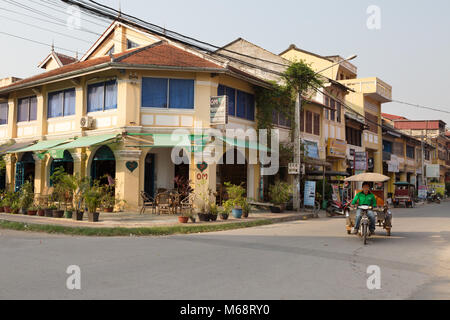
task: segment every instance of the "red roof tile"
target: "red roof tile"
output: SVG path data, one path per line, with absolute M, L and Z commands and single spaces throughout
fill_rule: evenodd
M 441 120 L 430 121 L 422 120 L 420 121 L 395 121 L 395 127 L 396 129 L 413 130 L 436 130 L 440 129 Z
M 198 56 L 164 42 L 160 42 L 156 44 L 149 46 L 145 49 L 121 58 L 117 59 L 117 62 L 127 64 L 148 65 L 152 65 L 176 67 L 214 68 L 223 68 L 219 65 Z
M 57 53 L 55 51 L 55 55 L 56 54 L 63 65 L 67 65 L 79 61 L 76 58 L 68 56 L 63 54 Z
M 113 55 L 114 59 L 114 63 L 127 64 L 134 64 L 154 66 L 181 67 L 223 69 L 220 65 L 211 62 L 198 56 L 163 42 L 159 42 L 150 46 L 132 49 L 125 52 Z M 8 86 L 0 88 L 0 90 L 11 89 L 18 86 L 45 79 L 92 67 L 106 63 L 111 62 L 111 56 L 105 56 L 80 62 L 71 63 L 62 67 L 18 81 Z
M 408 120 L 407 118 L 400 116 L 384 113 L 382 113 L 382 117 L 393 121 L 394 120 Z

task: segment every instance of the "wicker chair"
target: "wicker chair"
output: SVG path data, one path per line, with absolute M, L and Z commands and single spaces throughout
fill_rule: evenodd
M 196 195 L 191 193 L 190 195 L 180 202 L 180 208 L 181 212 L 188 210 L 191 215 L 194 207 L 195 196 Z
M 143 191 L 141 191 L 141 196 L 143 203 L 142 210 L 141 208 L 140 214 L 145 214 L 145 210 L 148 208 L 151 208 L 152 215 L 156 213 L 156 204 L 155 199 L 154 199 L 145 192 Z
M 157 211 L 158 214 L 165 213 L 171 214 L 172 198 L 170 194 L 171 193 L 165 192 L 157 195 L 155 199 Z

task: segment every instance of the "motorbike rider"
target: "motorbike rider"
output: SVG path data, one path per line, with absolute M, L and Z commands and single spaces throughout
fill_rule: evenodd
M 376 209 L 377 203 L 376 199 L 374 195 L 370 190 L 370 182 L 363 182 L 363 191 L 357 194 L 352 203 L 352 206 L 356 205 L 361 206 L 366 205 Z M 375 233 L 376 224 L 376 220 L 374 212 L 370 209 L 367 214 L 370 220 L 370 225 L 369 227 L 371 236 Z M 357 208 L 356 218 L 356 222 L 355 227 L 352 232 L 353 234 L 357 234 L 359 230 L 362 218 L 362 210 Z

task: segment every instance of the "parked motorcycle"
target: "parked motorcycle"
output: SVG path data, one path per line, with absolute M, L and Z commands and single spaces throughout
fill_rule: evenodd
M 327 211 L 327 215 L 328 217 L 339 216 L 346 216 L 346 211 L 349 211 L 351 202 L 342 202 L 331 200 L 328 204 L 328 206 L 326 210 Z
M 438 195 L 434 189 L 432 189 L 432 190 L 428 192 L 427 197 L 427 202 L 430 203 L 435 203 L 440 204 L 442 199 L 441 198 L 439 194 Z

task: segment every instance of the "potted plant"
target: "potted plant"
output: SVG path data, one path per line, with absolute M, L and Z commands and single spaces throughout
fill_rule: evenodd
M 98 222 L 100 213 L 96 210 L 100 207 L 103 194 L 102 193 L 102 189 L 103 188 L 99 187 L 98 182 L 94 182 L 86 191 L 84 195 L 84 200 L 88 210 L 88 218 L 89 222 Z
M 228 182 L 225 184 L 228 195 L 228 200 L 224 202 L 224 207 L 231 209 L 234 218 L 240 219 L 242 217 L 243 213 L 242 204 L 243 206 L 244 196 L 246 191 L 242 184 L 238 186 L 239 185 L 234 185 Z
M 105 186 L 103 196 L 101 200 L 101 206 L 105 212 L 112 213 L 116 204 L 116 200 L 112 190 L 110 186 Z
M 18 203 L 21 213 L 27 215 L 28 213 L 28 209 L 33 203 L 34 199 L 33 186 L 31 182 L 30 181 L 26 181 L 22 186 L 18 194 Z
M 72 219 L 73 217 L 73 212 L 72 208 L 66 208 L 66 211 L 64 213 L 64 217 L 67 219 Z
M 192 223 L 196 223 L 196 218 L 194 214 L 192 214 L 194 213 L 190 214 L 189 218 Z
M 12 213 L 12 212 L 11 208 L 17 197 L 17 193 L 11 191 L 6 194 L 4 200 L 3 198 L 3 203 L 4 209 L 6 213 Z
M 37 214 L 38 208 L 35 206 L 30 206 L 32 207 L 28 208 L 27 213 L 29 216 L 36 216 Z
M 228 213 L 225 209 L 221 209 L 223 210 L 220 210 L 219 215 L 220 213 L 220 218 L 223 220 L 228 220 L 229 216 L 229 211 Z
M 16 202 L 15 200 L 11 206 L 11 213 L 14 214 L 18 214 L 20 209 L 20 207 L 18 202 L 16 199 Z
M 53 204 L 49 206 L 45 209 L 45 217 L 51 217 L 49 218 L 53 217 L 53 211 L 56 210 L 57 210 L 57 206 Z
M 200 201 L 200 211 L 198 215 L 200 221 L 205 222 L 210 221 L 212 218 L 210 211 L 211 208 L 213 204 L 212 197 L 215 197 L 215 195 L 211 188 L 209 188 L 206 181 L 202 181 L 200 184 L 200 190 L 201 190 L 198 194 Z
M 289 201 L 292 194 L 293 193 L 291 185 L 284 182 L 278 181 L 274 185 L 269 186 L 269 195 L 271 202 L 275 205 L 270 207 L 272 213 L 281 213 L 285 210 L 286 204 Z
M 54 173 L 52 174 L 51 179 L 53 183 L 54 190 L 52 195 L 56 203 L 57 209 L 53 210 L 53 218 L 62 218 L 64 215 L 64 210 L 61 209 L 66 200 L 67 196 L 67 187 L 65 183 L 66 177 L 67 175 L 62 167 L 58 167 L 60 168 L 55 169 Z
M 210 221 L 214 221 L 213 222 L 217 221 L 219 211 L 217 205 L 215 204 L 211 204 L 209 208 Z
M 242 217 L 244 218 L 248 218 L 251 210 L 251 206 L 247 199 L 244 198 L 242 201 L 242 208 L 243 212 Z
M 184 212 L 186 213 L 181 213 L 178 217 L 178 221 L 183 224 L 189 223 L 188 222 L 190 218 L 191 214 L 192 213 Z
M 37 215 L 41 217 L 44 217 L 45 215 L 45 211 L 42 207 L 41 205 L 38 205 L 36 206 L 37 210 Z

